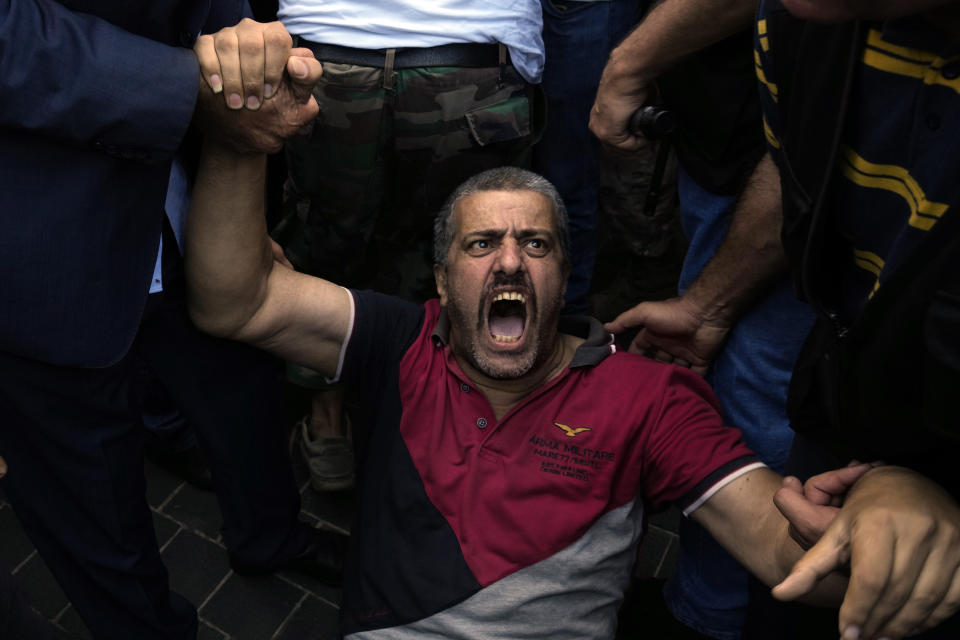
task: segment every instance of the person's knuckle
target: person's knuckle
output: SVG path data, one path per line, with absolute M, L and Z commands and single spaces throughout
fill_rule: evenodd
M 926 618 L 930 613 L 936 609 L 943 600 L 944 594 L 924 588 L 919 588 L 910 595 L 909 606 L 911 610 L 915 610 L 919 616 Z
M 851 582 L 856 584 L 858 590 L 862 595 L 872 597 L 880 594 L 884 589 L 886 581 L 881 575 L 869 569 L 859 568 L 853 568 L 851 571 Z
M 241 54 L 248 57 L 258 57 L 262 52 L 263 48 L 262 43 L 255 38 L 244 38 L 239 41 L 239 46 Z
M 213 35 L 215 47 L 219 53 L 233 53 L 237 51 L 238 42 L 236 35 L 232 30 L 228 32 L 219 32 Z
M 280 46 L 288 48 L 292 47 L 292 38 L 288 32 L 278 23 L 275 23 L 275 26 L 273 25 L 265 31 L 263 35 L 265 42 L 274 46 Z

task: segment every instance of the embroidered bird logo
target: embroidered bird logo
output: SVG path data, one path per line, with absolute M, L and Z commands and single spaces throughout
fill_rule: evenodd
M 574 437 L 584 432 L 591 431 L 592 429 L 588 427 L 571 427 L 565 424 L 557 422 L 552 423 L 565 432 L 566 437 Z

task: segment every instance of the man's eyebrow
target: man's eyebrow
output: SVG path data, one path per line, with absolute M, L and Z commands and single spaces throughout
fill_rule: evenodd
M 464 234 L 464 238 L 473 237 L 503 237 L 506 233 L 506 229 L 498 229 L 493 228 L 489 229 L 481 229 L 470 231 Z
M 523 229 L 517 232 L 516 235 L 518 237 L 527 237 L 537 235 L 545 235 L 550 236 L 554 234 L 554 230 L 547 228 L 531 228 L 527 229 Z

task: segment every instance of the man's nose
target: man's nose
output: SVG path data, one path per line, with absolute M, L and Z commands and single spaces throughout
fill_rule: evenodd
M 497 270 L 507 274 L 512 274 L 521 271 L 523 267 L 523 257 L 521 249 L 518 243 L 511 241 L 506 241 L 501 246 L 497 255 Z

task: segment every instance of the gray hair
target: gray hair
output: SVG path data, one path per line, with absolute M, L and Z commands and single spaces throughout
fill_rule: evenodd
M 532 191 L 544 195 L 551 201 L 555 214 L 560 245 L 565 265 L 570 263 L 568 229 L 568 215 L 564 204 L 557 190 L 548 180 L 533 172 L 518 167 L 506 166 L 488 170 L 471 177 L 454 190 L 438 213 L 434 221 L 434 263 L 444 266 L 454 235 L 450 220 L 457 203 L 464 198 L 476 193 L 486 191 Z

